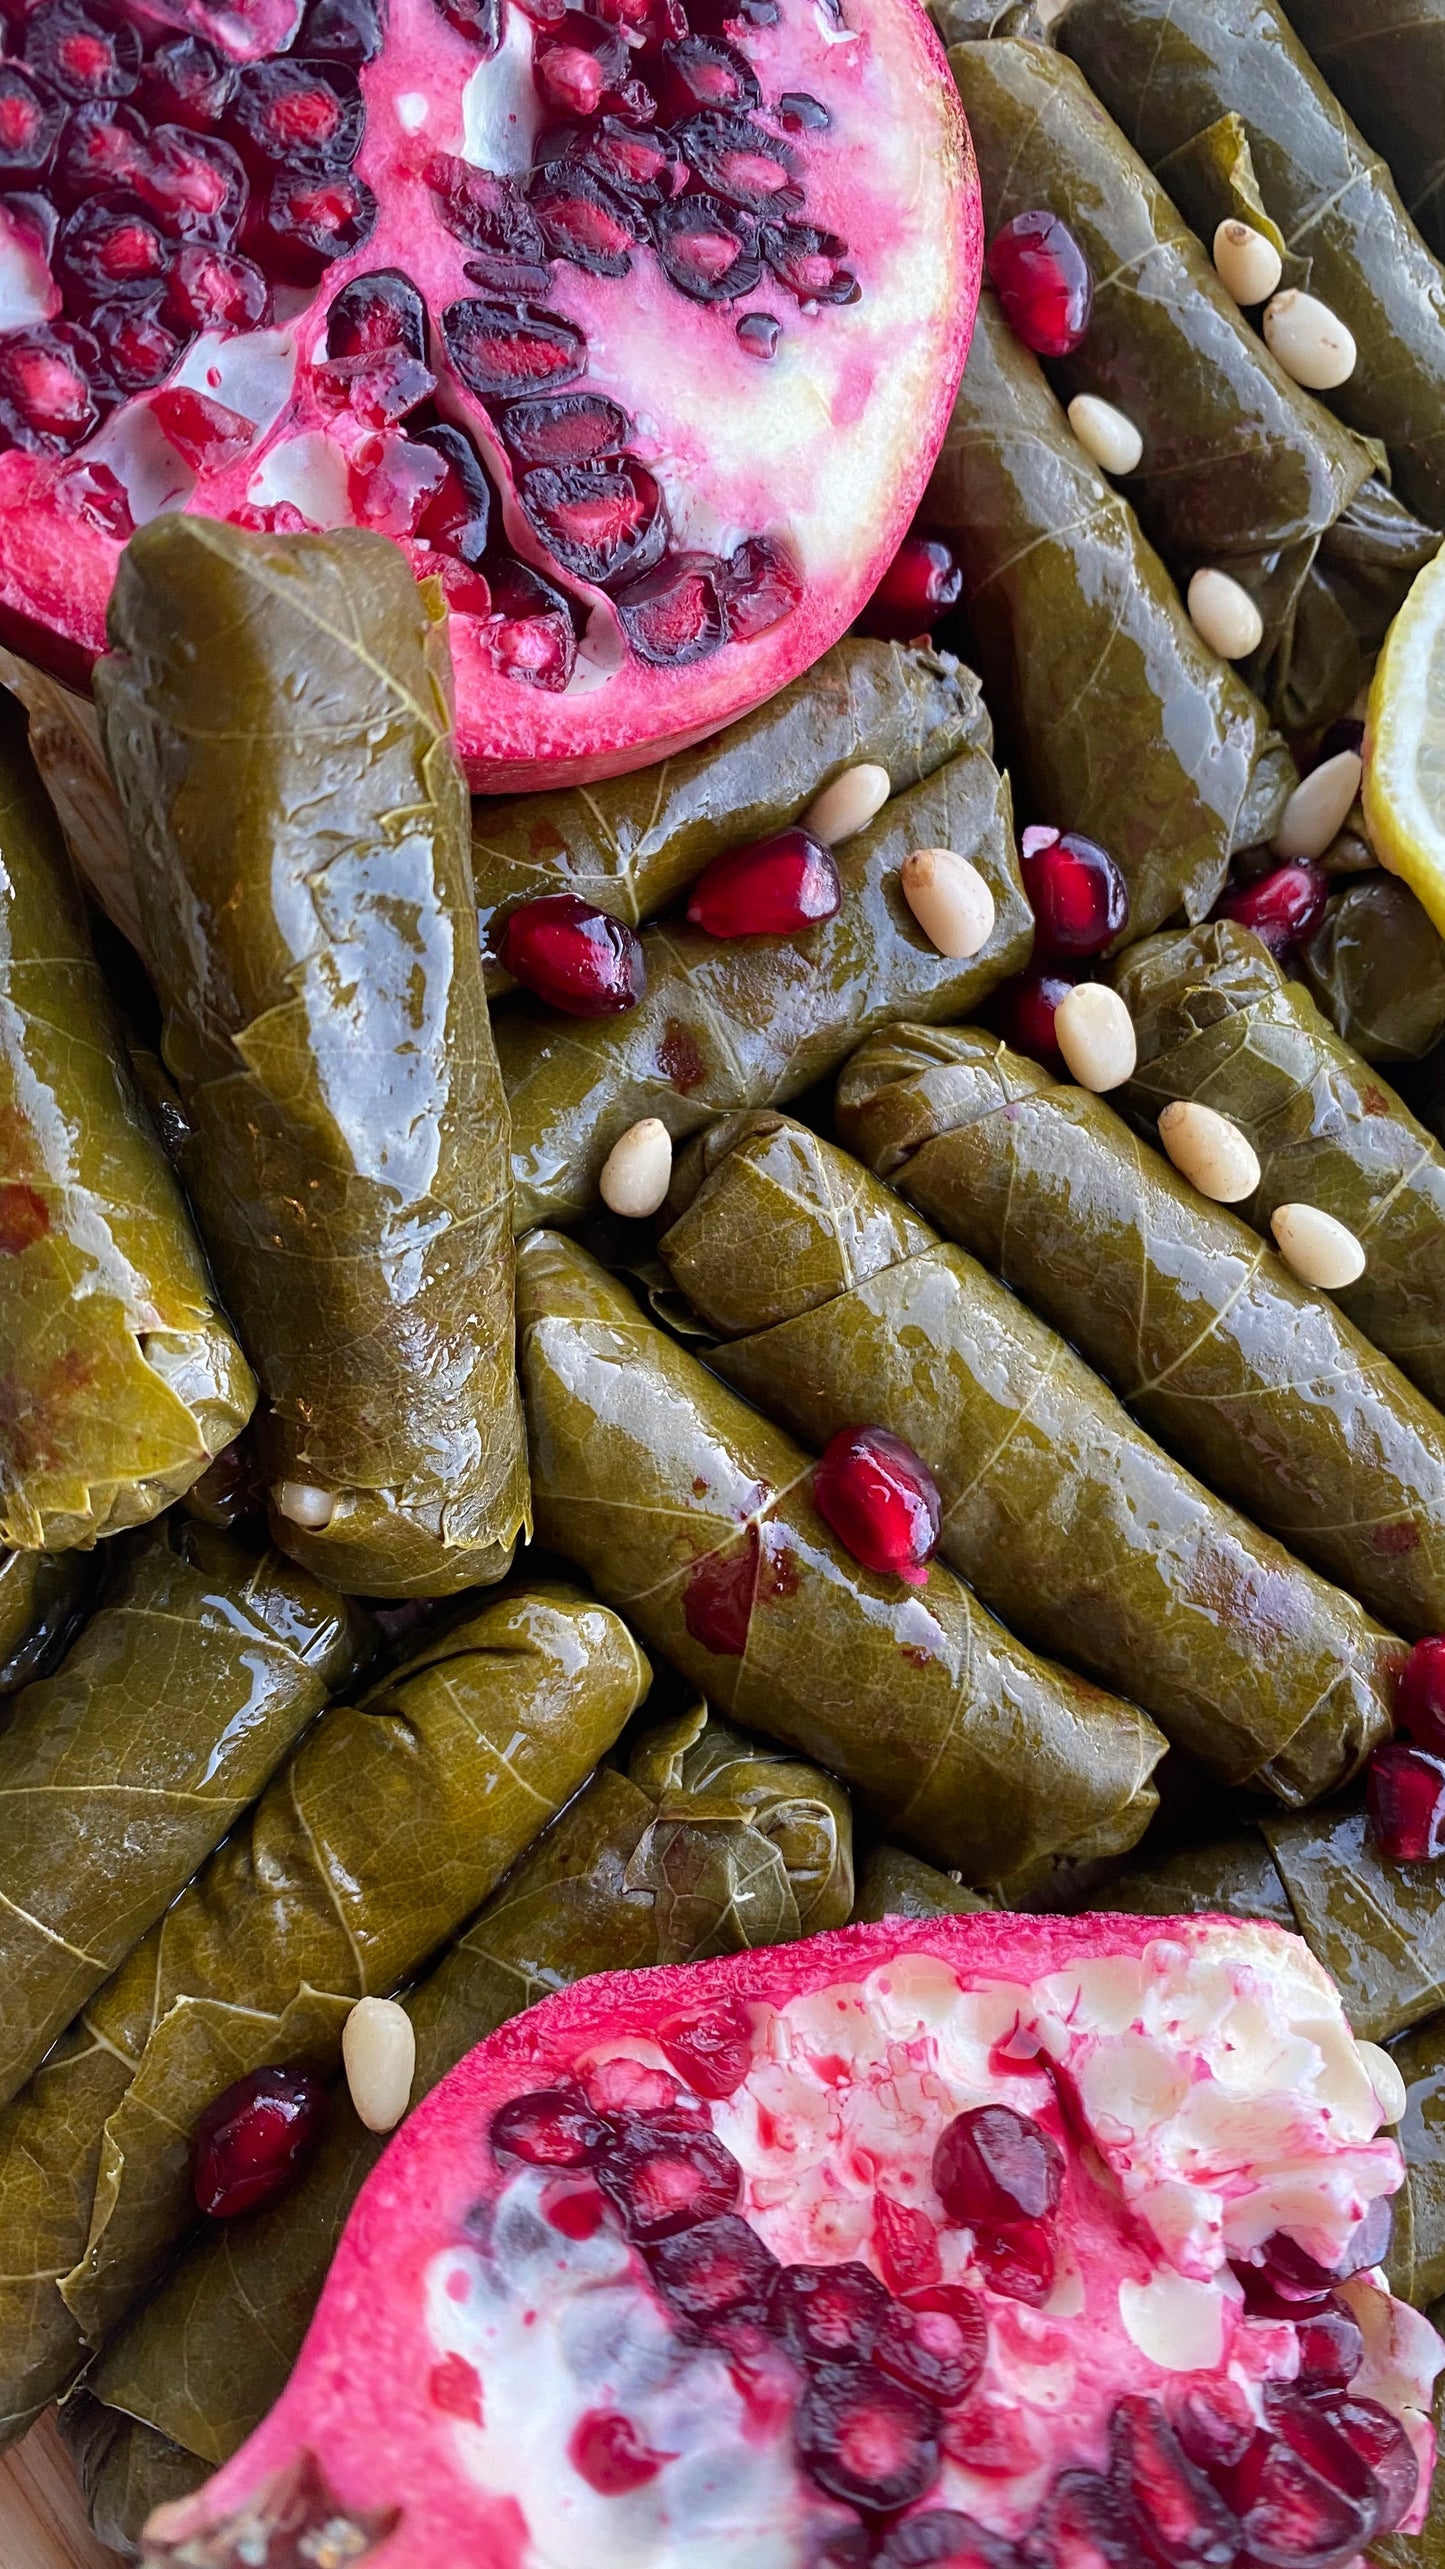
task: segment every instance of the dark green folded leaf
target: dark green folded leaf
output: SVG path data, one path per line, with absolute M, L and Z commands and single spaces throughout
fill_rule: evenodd
M 1289 21 L 1335 95 L 1368 140 L 1385 155 L 1408 212 L 1437 257 L 1445 257 L 1445 0 L 1289 0 Z
M 947 47 L 979 39 L 1012 36 L 1036 38 L 1042 30 L 1031 0 L 933 0 L 929 11 Z
M 64 2405 L 60 2413 L 61 2434 L 76 2471 L 95 2535 L 102 2544 L 128 2559 L 139 2558 L 141 2532 L 147 2517 L 158 2505 L 190 2495 L 209 2475 L 210 2465 L 147 2428 L 105 2406 L 79 2390 Z
M 1231 921 L 1152 939 L 1123 958 L 1113 978 L 1135 1021 L 1140 1060 L 1123 1102 L 1151 1139 L 1162 1108 L 1173 1099 L 1194 1099 L 1227 1116 L 1245 1132 L 1260 1158 L 1261 1185 L 1238 1209 L 1265 1238 L 1276 1206 L 1303 1202 L 1329 1212 L 1355 1234 L 1367 1254 L 1364 1274 L 1333 1297 L 1359 1330 L 1390 1356 L 1438 1408 L 1445 1406 L 1445 1156 L 1384 1081 L 1340 1039 L 1299 982 L 1289 981 L 1258 937 Z
M 1340 1988 L 1349 2021 L 1358 2037 L 1383 2041 L 1445 2008 L 1445 1863 L 1434 1861 L 1395 1866 L 1380 1854 L 1359 1792 L 1317 1811 L 1267 1819 L 1261 1824 L 1303 1935 Z
M 188 2149 L 197 2114 L 237 2076 L 272 2061 L 336 2068 L 343 2020 L 358 1995 L 390 1989 L 418 1967 L 496 1881 L 612 1743 L 649 1682 L 645 1660 L 616 1616 L 567 1587 L 546 1585 L 507 1593 L 434 1639 L 352 1707 L 333 1707 L 211 1862 L 91 2004 L 0 2121 L 0 2261 L 17 2282 L 15 2318 L 0 2329 L 0 2413 L 13 2431 L 74 2373 L 83 2341 L 103 2337 L 194 2221 Z
M 822 786 L 856 761 L 885 766 L 897 794 L 969 746 L 989 747 L 989 728 L 974 676 L 949 655 L 850 635 L 779 694 L 705 743 L 629 775 L 588 785 L 473 804 L 472 864 L 484 944 L 495 941 L 495 926 L 518 902 L 564 889 L 635 925 L 657 916 L 717 854 L 749 843 L 796 819 Z
M 65 2026 L 162 1913 L 262 1787 L 334 1685 L 355 1666 L 363 1620 L 294 1565 L 174 1519 L 145 1538 L 54 1674 L 28 1685 L 9 1707 L 0 1740 L 0 2103 L 13 2096 Z
M 1407 2104 L 1396 2133 L 1406 2164 L 1406 2186 L 1396 2202 L 1389 2270 L 1391 2290 L 1417 2307 L 1424 2308 L 1445 2290 L 1445 2014 L 1439 2014 L 1403 2036 L 1390 2048 L 1406 2084 Z
M 1067 58 L 1042 43 L 994 42 L 961 46 L 949 57 L 978 155 L 988 234 L 1030 208 L 1047 208 L 1067 224 L 1089 261 L 1096 284 L 1090 327 L 1078 351 L 1047 369 L 1062 399 L 1091 393 L 1122 407 L 1143 437 L 1143 460 L 1122 486 L 1146 533 L 1182 584 L 1208 563 L 1226 569 L 1253 596 L 1265 624 L 1264 644 L 1239 670 L 1288 730 L 1321 725 L 1347 710 L 1367 673 L 1366 661 L 1438 540 L 1374 482 L 1373 452 L 1288 377 L 1223 287 L 1205 250 Z
M 792 1901 L 791 1934 L 844 1923 L 852 1896 L 851 1829 L 845 1796 L 819 1770 L 786 1761 L 699 1710 L 664 1731 L 643 1734 L 627 1776 L 604 1768 L 529 1852 L 408 2002 L 419 2039 L 415 2102 L 475 2043 L 534 2001 L 592 1971 L 636 1969 L 685 1958 L 668 1939 L 666 1909 L 645 1886 L 649 1845 L 668 1810 L 675 1826 L 700 1812 L 713 1839 L 768 1843 L 782 1853 Z M 354 2194 L 386 2144 L 364 2131 L 339 2092 L 321 2151 L 296 2188 L 270 2213 L 205 2232 L 107 2348 L 87 2379 L 100 2399 L 214 2466 L 227 2458 L 270 2406 L 286 2378 Z M 731 1949 L 731 1923 L 716 1917 L 699 1950 Z M 737 1809 L 724 1823 L 710 1789 L 725 1778 Z
M 851 1812 L 843 1789 L 816 1767 L 788 1759 L 742 1734 L 701 1706 L 640 1742 L 629 1763 L 629 1778 L 650 1794 L 658 1813 L 629 1871 L 631 1885 L 651 1892 L 659 1961 L 690 1961 L 712 1953 L 787 1941 L 845 1923 L 852 1908 Z
M 468 800 L 451 744 L 445 636 L 397 547 L 365 532 L 263 539 L 205 517 L 154 518 L 126 550 L 110 612 L 114 654 L 96 673 L 108 752 L 130 825 L 140 906 L 166 1017 L 165 1052 L 190 1121 L 181 1161 L 228 1299 L 261 1372 L 268 1407 L 257 1423 L 267 1477 L 335 1495 L 330 1524 L 310 1531 L 277 1514 L 276 1539 L 339 1586 L 386 1596 L 447 1593 L 501 1574 L 527 1518 L 526 1479 L 514 1373 L 505 1111 L 489 1032 L 468 867 Z
M 1260 192 L 1296 260 L 1307 264 L 1307 287 L 1343 318 L 1359 344 L 1359 362 L 1349 381 L 1327 397 L 1344 421 L 1387 446 L 1400 496 L 1428 523 L 1445 527 L 1445 274 L 1412 225 L 1384 163 L 1350 122 L 1296 38 L 1276 0 L 1073 0 L 1059 28 L 1060 42 L 1198 230 L 1213 209 L 1192 202 L 1198 139 L 1231 111 L 1245 127 Z
M 1163 1453 L 1069 1347 L 964 1251 L 943 1242 L 858 1163 L 802 1126 L 758 1113 L 724 1122 L 693 1144 L 675 1174 L 672 1205 L 686 1207 L 659 1245 L 676 1281 L 723 1343 L 707 1359 L 730 1382 L 813 1448 L 860 1418 L 885 1424 L 923 1456 L 941 1488 L 944 1556 L 1014 1632 L 1137 1702 L 1220 1783 L 1264 1785 L 1289 1802 L 1312 1800 L 1339 1784 L 1389 1732 L 1400 1645 Z
M 1332 895 L 1317 929 L 1296 955 L 1296 968 L 1322 1011 L 1346 1042 L 1367 1061 L 1389 1064 L 1419 1060 L 1445 1038 L 1445 944 L 1412 891 L 1400 880 L 1382 872 L 1360 877 Z
M 951 542 L 960 559 L 971 629 L 986 689 L 1017 779 L 1024 818 L 1083 831 L 1110 849 L 1129 882 L 1131 937 L 1165 924 L 1181 907 L 1194 919 L 1213 906 L 1234 850 L 1268 839 L 1296 775 L 1261 706 L 1232 670 L 1205 648 L 1186 615 L 1173 579 L 1145 539 L 1131 510 L 1081 448 L 1039 367 L 986 292 L 945 444 L 923 504 L 922 519 Z
M 1163 1916 L 1226 1915 L 1262 1919 L 1296 1933 L 1300 1928 L 1281 1877 L 1261 1834 L 1247 1826 L 1236 1833 L 1152 1857 L 1148 1843 L 1098 1891 L 1090 1905 L 1105 1910 Z
M 647 1321 L 632 1298 L 573 1243 L 539 1232 L 518 1251 L 523 1370 L 540 1537 L 587 1569 L 597 1587 L 717 1705 L 842 1776 L 881 1826 L 932 1860 L 988 1883 L 1057 1856 L 1092 1857 L 1134 1843 L 1155 1805 L 1148 1778 L 1161 1750 L 1160 1735 L 1140 1713 L 1030 1655 L 987 1615 L 948 1570 L 935 1563 L 922 1590 L 866 1572 L 831 1537 L 810 1503 L 807 1456 Z
M 12 1693 L 53 1665 L 83 1610 L 94 1587 L 99 1566 L 95 1559 L 79 1552 L 53 1554 L 30 1551 L 0 1554 L 0 1696 Z
M 1411 1636 L 1445 1629 L 1445 1421 L 1325 1296 L 1306 1290 L 1236 1214 L 1201 1197 L 1099 1097 L 1062 1083 L 980 1030 L 906 1028 L 868 1043 L 838 1084 L 838 1121 L 843 1138 L 944 1232 L 974 1253 L 1079 1349 L 1166 1448 L 1390 1626 Z
M 952 1018 L 974 1009 L 998 981 L 1022 968 L 1030 951 L 1033 924 L 1018 875 L 1007 786 L 983 748 L 963 752 L 935 775 L 891 801 L 875 822 L 838 851 L 844 902 L 834 919 L 796 936 L 719 941 L 684 924 L 653 927 L 643 937 L 648 986 L 640 1004 L 624 1015 L 590 1019 L 567 1017 L 534 1003 L 511 1007 L 497 1019 L 497 1044 L 511 1111 L 516 1226 L 572 1219 L 590 1209 L 602 1163 L 619 1136 L 641 1116 L 659 1116 L 676 1139 L 698 1130 L 718 1113 L 792 1098 L 836 1068 L 864 1032 L 906 1016 Z M 972 859 L 990 884 L 998 911 L 983 952 L 966 961 L 944 959 L 922 933 L 903 899 L 897 875 L 906 854 L 918 847 L 947 847 Z
M 888 1916 L 921 1918 L 939 1915 L 977 1912 L 991 1905 L 946 1874 L 898 1848 L 880 1844 L 871 1850 L 860 1866 L 858 1892 L 852 1915 L 854 1922 L 876 1921 Z
M 151 1518 L 191 1484 L 251 1414 L 257 1386 L 219 1308 L 179 1189 L 135 1086 L 119 1022 L 96 963 L 59 826 L 29 753 L 25 712 L 8 692 L 0 709 L 0 1243 L 0 1547 L 67 1549 Z

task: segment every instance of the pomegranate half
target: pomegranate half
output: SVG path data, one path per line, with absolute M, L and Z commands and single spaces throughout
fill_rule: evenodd
M 0 85 L 0 640 L 77 685 L 104 644 L 104 615 L 120 548 L 138 522 L 177 507 L 282 531 L 365 524 L 403 543 L 419 575 L 439 574 L 451 606 L 460 747 L 474 785 L 493 791 L 606 776 L 657 758 L 739 715 L 811 663 L 851 621 L 906 531 L 943 433 L 971 333 L 982 241 L 971 147 L 941 47 L 916 0 L 592 0 L 252 0 L 5 0 Z
M 694 1966 L 595 1978 L 526 2012 L 474 2050 L 413 2114 L 358 2197 L 292 2381 L 268 2420 L 204 2489 L 151 2517 L 144 2559 L 176 2569 L 330 2560 L 380 2569 L 624 2569 L 948 2569 L 1346 2569 L 1382 2533 L 1422 2521 L 1433 2459 L 1428 2390 L 1445 2350 L 1379 2273 L 1402 2162 L 1333 1987 L 1300 1940 L 1272 1927 L 1220 1919 L 1048 1918 L 986 1914 L 865 1925 Z

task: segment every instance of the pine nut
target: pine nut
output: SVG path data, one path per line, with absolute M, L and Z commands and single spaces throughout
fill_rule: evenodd
M 952 959 L 968 959 L 983 950 L 994 929 L 996 910 L 994 897 L 983 875 L 969 860 L 945 849 L 914 849 L 905 859 L 900 872 L 901 890 L 918 925 L 941 954 Z
M 406 2010 L 394 2000 L 368 1996 L 359 2000 L 348 2015 L 342 2037 L 343 2058 L 351 2101 L 360 2121 L 372 2132 L 387 2133 L 400 2122 L 409 2105 L 416 2064 L 416 2034 Z
M 874 818 L 890 797 L 891 783 L 887 770 L 874 762 L 863 762 L 844 771 L 823 788 L 801 817 L 801 826 L 824 845 L 831 848 L 851 838 Z
M 1343 385 L 1353 374 L 1357 360 L 1356 341 L 1346 325 L 1324 302 L 1296 288 L 1276 295 L 1266 308 L 1263 319 L 1264 336 L 1273 355 L 1294 381 L 1311 390 L 1326 391 Z
M 1361 2064 L 1374 2090 L 1384 2125 L 1398 2124 L 1405 2113 L 1408 2097 L 1406 2082 L 1395 2060 L 1379 2046 L 1367 2040 L 1358 2040 L 1356 2047 Z
M 1351 1230 L 1323 1210 L 1301 1202 L 1278 1206 L 1271 1217 L 1271 1230 L 1280 1254 L 1302 1283 L 1326 1291 L 1338 1291 L 1356 1281 L 1364 1272 L 1366 1259 L 1363 1247 Z
M 1223 659 L 1233 662 L 1248 657 L 1259 645 L 1264 634 L 1260 612 L 1246 590 L 1233 577 L 1210 566 L 1194 572 L 1187 593 L 1187 611 L 1201 639 Z
M 603 1202 L 614 1212 L 628 1218 L 642 1218 L 657 1212 L 665 1200 L 671 1179 L 673 1151 L 671 1138 L 664 1123 L 656 1116 L 638 1120 L 624 1132 L 610 1152 L 601 1171 L 599 1185 Z
M 1077 1084 L 1097 1094 L 1122 1086 L 1133 1074 L 1137 1061 L 1137 1042 L 1131 1016 L 1121 996 L 1105 983 L 1082 983 L 1067 992 L 1054 1014 L 1054 1037 L 1066 1065 Z
M 277 1512 L 289 1521 L 306 1530 L 321 1531 L 328 1527 L 336 1511 L 337 1503 L 335 1494 L 314 1486 L 284 1480 L 273 1488 L 272 1499 Z
M 1212 249 L 1214 266 L 1227 292 L 1239 306 L 1246 308 L 1265 302 L 1279 287 L 1283 270 L 1281 255 L 1267 236 L 1241 220 L 1225 218 L 1215 230 Z
M 1136 424 L 1122 411 L 1102 398 L 1082 393 L 1068 403 L 1067 417 L 1079 443 L 1105 474 L 1124 476 L 1138 468 L 1143 452 L 1143 438 Z
M 1359 794 L 1363 764 L 1357 751 L 1343 750 L 1312 769 L 1293 791 L 1283 809 L 1273 843 L 1274 853 L 1286 860 L 1313 860 L 1323 855 L 1342 829 Z
M 1159 1139 L 1177 1171 L 1201 1193 L 1217 1202 L 1236 1203 L 1248 1197 L 1260 1183 L 1260 1165 L 1246 1135 L 1231 1120 L 1196 1101 L 1174 1101 L 1163 1109 L 1158 1124 Z

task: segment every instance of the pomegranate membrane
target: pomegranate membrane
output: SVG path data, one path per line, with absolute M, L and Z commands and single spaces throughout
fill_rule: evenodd
M 1421 2523 L 1433 2461 L 1429 2386 L 1445 2355 L 1428 2322 L 1390 2296 L 1380 2269 L 1403 2165 L 1333 1987 L 1299 1939 L 1238 1920 L 980 1915 L 856 1928 L 690 1967 L 597 1978 L 540 2004 L 477 2048 L 412 2115 L 358 2199 L 292 2381 L 267 2422 L 203 2490 L 151 2518 L 146 2561 L 236 2569 L 278 2547 L 391 2569 L 529 2569 L 541 2561 L 711 2569 L 1096 2569 L 1161 2560 L 1176 2569 L 1343 2568 L 1383 2532 Z
M 704 735 L 805 669 L 851 621 L 905 534 L 948 417 L 971 330 L 981 246 L 973 158 L 940 43 L 914 0 L 684 0 L 287 0 L 220 9 L 192 0 L 36 0 L 9 13 L 0 84 L 0 639 L 78 684 L 100 650 L 118 550 L 139 522 L 176 507 L 282 531 L 360 525 L 391 535 L 449 602 L 460 748 L 474 783 L 495 791 L 616 773 Z

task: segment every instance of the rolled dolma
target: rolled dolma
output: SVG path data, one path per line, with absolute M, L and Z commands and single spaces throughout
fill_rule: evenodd
M 988 1616 L 950 1571 L 935 1562 L 922 1589 L 864 1570 L 832 1537 L 810 1502 L 808 1457 L 643 1316 L 633 1298 L 573 1242 L 539 1232 L 520 1245 L 518 1279 L 523 1376 L 540 1538 L 585 1568 L 595 1585 L 717 1706 L 842 1776 L 879 1828 L 978 1885 L 1063 1857 L 1079 1861 L 1133 1845 L 1156 1805 L 1149 1777 L 1164 1743 L 1140 1712 L 1033 1656 Z
M 990 1904 L 948 1875 L 897 1848 L 880 1844 L 871 1849 L 860 1866 L 857 1896 L 852 1915 L 854 1922 L 876 1921 L 890 1915 L 913 1917 L 966 1913 L 983 1909 Z
M 658 1895 L 684 1829 L 713 1840 L 717 1878 L 750 1883 L 767 1871 L 760 1849 L 778 1854 L 791 1915 L 786 1937 L 845 1923 L 853 1896 L 847 1799 L 820 1770 L 783 1759 L 700 1710 L 637 1743 L 626 1774 L 604 1768 L 524 1857 L 407 2003 L 419 2038 L 414 2104 L 478 2041 L 526 2006 L 592 1971 L 637 1969 L 772 1940 L 764 1904 L 723 1900 L 707 1915 L 694 1903 L 686 1916 Z M 112 2340 L 87 2379 L 96 2397 L 140 2430 L 124 2443 L 132 2474 L 154 2435 L 212 2469 L 238 2447 L 283 2388 L 352 2200 L 386 2143 L 363 2128 L 340 2093 L 315 2162 L 281 2203 L 244 2223 L 210 2227 Z M 136 2498 L 110 2498 L 108 2523 L 137 2530 Z
M 74 1628 L 95 1583 L 95 1559 L 79 1552 L 52 1554 L 28 1551 L 0 1554 L 0 1695 L 11 1694 L 53 1665 Z
M 814 1449 L 846 1425 L 875 1420 L 903 1438 L 930 1465 L 943 1501 L 941 1549 L 952 1566 L 1020 1638 L 1136 1701 L 1220 1783 L 1266 1787 L 1288 1803 L 1311 1801 L 1344 1781 L 1393 1727 L 1393 1688 L 1403 1646 L 1173 1462 L 1061 1339 L 961 1248 L 944 1242 L 847 1153 L 773 1114 L 725 1121 L 693 1144 L 675 1174 L 672 1205 L 685 1208 L 659 1245 L 675 1281 L 723 1341 L 707 1360 L 728 1381 Z
M 1305 1289 L 1239 1217 L 1199 1194 L 1099 1096 L 1061 1083 L 981 1030 L 905 1028 L 866 1044 L 839 1082 L 837 1109 L 841 1137 L 922 1212 L 1020 1294 L 1095 1366 L 1159 1443 L 1393 1629 L 1413 1637 L 1445 1628 L 1445 1421 L 1325 1296 Z
M 864 1032 L 909 1016 L 948 1019 L 970 1012 L 999 981 L 1021 969 L 1031 950 L 1032 920 L 1017 867 L 1008 788 L 981 742 L 887 805 L 876 821 L 837 851 L 843 901 L 835 917 L 798 935 L 717 941 L 700 929 L 670 922 L 645 933 L 646 994 L 627 1014 L 586 1019 L 564 1016 L 535 1002 L 511 1007 L 497 1018 L 497 1045 L 511 1110 L 515 1218 L 518 1229 L 576 1218 L 592 1206 L 601 1166 L 620 1135 L 641 1117 L 659 1116 L 675 1139 L 691 1135 L 719 1113 L 793 1098 L 838 1066 Z M 915 848 L 949 848 L 969 858 L 985 876 L 997 904 L 994 928 L 982 951 L 965 961 L 941 956 L 909 911 L 897 878 L 904 858 Z
M 1438 2014 L 1404 2035 L 1392 2047 L 1393 2057 L 1405 2081 L 1407 2102 L 1396 2133 L 1406 2164 L 1406 2185 L 1396 2202 L 1389 2268 L 1391 2290 L 1422 2309 L 1445 2293 L 1445 2014 Z
M 0 1203 L 0 1548 L 66 1550 L 152 1518 L 191 1484 L 252 1413 L 256 1383 L 218 1306 L 188 1212 L 133 1078 L 119 1021 L 97 964 L 59 825 L 29 753 L 25 713 L 9 693 L 0 693 L 0 1114 L 5 1138 Z
M 0 2123 L 0 2289 L 0 2435 L 12 2435 L 74 2375 L 86 2342 L 99 2343 L 195 2221 L 189 2146 L 198 2115 L 233 2079 L 270 2062 L 336 2069 L 345 2017 L 359 1995 L 387 1991 L 416 1970 L 496 1882 L 614 1741 L 648 1684 L 648 1666 L 618 1617 L 564 1585 L 507 1592 L 421 1648 L 358 1702 L 329 1709 L 246 1819 L 88 2007 Z
M 715 856 L 791 824 L 825 785 L 855 762 L 884 766 L 896 795 L 970 746 L 988 747 L 988 728 L 974 676 L 949 654 L 848 635 L 779 694 L 704 743 L 635 773 L 587 785 L 473 804 L 472 866 L 485 946 L 495 943 L 499 923 L 518 902 L 563 889 L 635 925 L 657 916 Z
M 985 292 L 952 421 L 920 514 L 959 555 L 973 642 L 1028 819 L 1081 831 L 1110 849 L 1126 877 L 1131 898 L 1127 937 L 1143 936 L 1183 908 L 1191 920 L 1206 914 L 1221 889 L 1233 851 L 1269 839 L 1296 774 L 1259 701 L 1195 634 L 1170 574 L 1144 538 L 1131 508 L 1084 453 L 1039 366 Z
M 1353 1232 L 1366 1254 L 1364 1273 L 1333 1297 L 1358 1329 L 1394 1360 L 1437 1408 L 1445 1407 L 1445 1155 L 1380 1076 L 1342 1041 L 1299 982 L 1288 980 L 1267 948 L 1248 930 L 1226 920 L 1149 940 L 1121 960 L 1113 978 L 1134 1019 L 1140 1058 L 1122 1102 L 1151 1137 L 1162 1109 L 1171 1100 L 1194 1099 L 1229 1117 L 1251 1140 L 1260 1161 L 1260 1186 L 1238 1209 L 1265 1238 L 1276 1206 L 1301 1202 L 1326 1210 Z
M 1420 1060 L 1445 1038 L 1445 943 L 1408 885 L 1385 873 L 1369 873 L 1332 894 L 1317 927 L 1295 954 L 1295 967 L 1318 1006 L 1345 1042 L 1368 1062 L 1391 1064 Z
M 173 514 L 152 520 L 125 551 L 109 615 L 113 652 L 95 678 L 107 747 L 131 833 L 141 911 L 166 1019 L 164 1050 L 191 1128 L 180 1145 L 185 1180 L 267 1397 L 257 1426 L 268 1480 L 288 1501 L 272 1510 L 276 1540 L 340 1587 L 386 1596 L 447 1593 L 502 1574 L 527 1517 L 526 1479 L 514 1371 L 505 1111 L 488 1024 L 469 875 L 467 794 L 452 746 L 444 630 L 395 545 L 356 529 L 325 536 L 259 537 L 210 519 Z
M 363 1619 L 293 1564 L 174 1518 L 145 1537 L 52 1676 L 29 1683 L 8 1707 L 0 1739 L 0 2103 L 13 2096 L 72 2018 L 156 1921 L 262 1788 L 334 1686 L 350 1675 L 359 1654 Z
M 1415 575 L 1439 545 L 1375 476 L 1376 454 L 1287 376 L 1226 291 L 1202 245 L 1067 58 L 1043 43 L 996 41 L 959 47 L 949 56 L 976 149 L 990 235 L 1023 211 L 1043 207 L 1063 220 L 1088 258 L 1095 282 L 1090 326 L 1078 350 L 1045 369 L 1063 399 L 1090 393 L 1120 406 L 1143 437 L 1143 460 L 1122 484 L 1145 532 L 1183 586 L 1201 564 L 1222 567 L 1251 593 L 1264 621 L 1264 642 L 1239 671 L 1290 731 L 1322 725 L 1348 709 Z
M 1244 128 L 1260 193 L 1294 258 L 1307 265 L 1308 288 L 1343 319 L 1358 342 L 1359 362 L 1350 378 L 1327 398 L 1346 423 L 1387 447 L 1400 497 L 1430 525 L 1445 527 L 1445 275 L 1411 222 L 1385 164 L 1350 121 L 1273 0 L 1073 0 L 1057 30 L 1059 42 L 1198 230 L 1214 205 L 1196 212 L 1196 145 L 1222 117 L 1233 112 Z
M 1289 0 L 1288 15 L 1295 33 L 1309 51 L 1328 86 L 1368 141 L 1384 154 L 1408 212 L 1437 258 L 1445 253 L 1445 0 L 1340 0 Z

